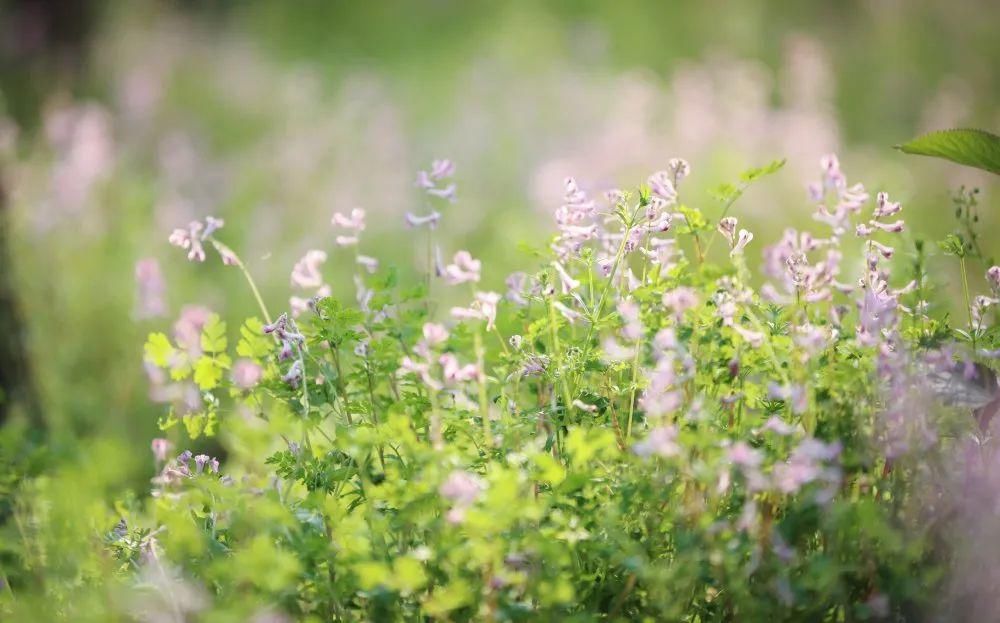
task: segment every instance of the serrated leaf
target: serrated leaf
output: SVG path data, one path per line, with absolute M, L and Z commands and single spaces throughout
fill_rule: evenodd
M 170 370 L 170 376 L 173 381 L 180 381 L 186 379 L 191 373 L 193 368 L 188 354 L 181 352 L 179 357 L 175 357 L 173 364 Z
M 205 356 L 199 358 L 195 365 L 193 379 L 200 389 L 205 390 L 211 390 L 218 386 L 223 376 L 225 370 L 229 368 L 231 364 L 230 358 L 224 354 L 220 354 L 215 357 Z
M 896 149 L 908 154 L 921 155 L 940 158 L 1000 175 L 1000 137 L 987 131 L 975 129 L 953 129 L 928 133 L 903 144 L 897 145 Z
M 159 367 L 167 367 L 176 351 L 164 333 L 157 332 L 149 335 L 144 347 L 145 360 L 150 362 Z
M 215 353 L 224 352 L 227 346 L 226 327 L 226 323 L 222 321 L 217 314 L 211 314 L 203 327 L 201 337 L 201 348 L 206 352 Z

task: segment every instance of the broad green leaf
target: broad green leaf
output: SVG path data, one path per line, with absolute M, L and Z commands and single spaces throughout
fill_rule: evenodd
M 220 320 L 218 314 L 211 314 L 208 318 L 202 330 L 201 341 L 201 346 L 204 351 L 212 353 L 224 352 L 227 346 L 226 329 L 226 323 Z
M 942 158 L 960 164 L 981 169 L 995 174 L 1000 175 L 1000 137 L 987 131 L 974 129 L 953 129 L 928 133 L 895 147 L 904 153 Z
M 144 347 L 145 359 L 150 362 L 159 367 L 164 367 L 168 366 L 175 352 L 174 348 L 170 343 L 169 339 L 162 333 L 156 332 L 149 335 Z

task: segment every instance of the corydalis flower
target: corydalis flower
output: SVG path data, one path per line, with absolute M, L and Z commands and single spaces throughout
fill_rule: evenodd
M 480 279 L 481 261 L 473 258 L 469 251 L 461 250 L 454 255 L 452 263 L 444 267 L 444 276 L 447 282 L 452 285 L 456 285 L 468 282 L 478 282 Z
M 161 462 L 166 461 L 167 455 L 174 445 L 166 439 L 162 438 L 154 438 L 151 443 L 151 450 L 156 461 Z
M 165 296 L 166 285 L 158 261 L 154 258 L 144 258 L 135 263 L 135 278 L 137 291 L 135 317 L 139 319 L 147 319 L 166 315 L 167 311 Z
M 469 382 L 482 380 L 483 376 L 481 371 L 476 364 L 460 364 L 456 356 L 451 353 L 445 353 L 440 356 L 438 361 L 442 369 L 442 376 L 446 383 L 451 384 Z
M 352 246 L 357 244 L 359 239 L 359 235 L 365 228 L 365 211 L 360 208 L 353 208 L 348 216 L 338 212 L 334 214 L 331 221 L 333 225 L 347 230 L 349 233 L 345 235 L 337 235 L 334 242 L 339 246 Z
M 324 251 L 318 250 L 309 250 L 295 265 L 291 274 L 291 282 L 294 286 L 304 289 L 318 288 L 323 285 L 323 281 L 319 266 L 327 260 L 327 255 Z
M 651 430 L 645 439 L 633 445 L 633 452 L 637 455 L 643 457 L 655 456 L 666 457 L 676 456 L 679 452 L 680 448 L 676 442 L 678 431 L 676 426 L 670 425 L 655 428 Z
M 405 215 L 405 220 L 408 227 L 415 228 L 427 225 L 431 229 L 435 229 L 439 222 L 441 217 L 440 213 L 436 211 L 432 211 L 430 214 L 423 216 L 417 216 L 408 211 Z
M 203 236 L 202 234 L 205 229 L 204 225 L 199 221 L 195 220 L 190 222 L 187 229 L 176 228 L 170 235 L 168 240 L 171 245 L 188 250 L 187 258 L 192 261 L 204 262 L 206 255 L 202 244 Z
M 446 516 L 449 523 L 457 524 L 463 521 L 466 510 L 476 502 L 487 486 L 481 478 L 464 471 L 453 471 L 439 488 L 439 494 L 444 498 L 452 503 L 452 507 Z
M 587 241 L 596 238 L 598 233 L 597 224 L 592 221 L 596 211 L 596 205 L 578 185 L 574 178 L 566 178 L 564 203 L 556 210 L 555 217 L 560 233 L 553 244 L 553 249 L 560 259 L 565 259 L 578 252 Z
M 698 305 L 698 298 L 696 293 L 693 289 L 682 286 L 667 292 L 662 295 L 662 302 L 665 307 L 673 311 L 674 317 L 677 322 L 681 321 L 685 311 Z
M 433 161 L 430 171 L 419 171 L 417 177 L 416 186 L 425 190 L 427 194 L 445 199 L 451 202 L 455 200 L 456 187 L 454 183 L 442 186 L 444 180 L 453 176 L 455 171 L 455 165 L 451 160 L 445 159 L 438 159 Z
M 677 199 L 677 192 L 675 186 L 674 179 L 670 172 L 666 171 L 659 171 L 652 174 L 647 181 L 653 193 L 669 205 L 675 204 Z
M 991 289 L 996 295 L 1000 295 L 1000 266 L 991 266 L 986 273 L 986 277 Z
M 493 292 L 476 292 L 475 299 L 470 307 L 453 307 L 450 314 L 455 318 L 460 320 L 469 319 L 483 319 L 487 321 L 487 331 L 494 329 L 497 312 L 497 306 L 501 298 L 500 294 Z
M 730 256 L 741 254 L 746 246 L 753 238 L 753 234 L 745 229 L 740 229 L 737 235 L 737 219 L 733 217 L 726 217 L 721 219 L 718 226 L 718 230 L 727 240 L 731 249 Z

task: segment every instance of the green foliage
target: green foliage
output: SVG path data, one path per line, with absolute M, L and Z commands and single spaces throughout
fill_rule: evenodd
M 171 399 L 159 424 L 176 446 L 156 440 L 151 495 L 128 494 L 106 505 L 102 482 L 114 481 L 113 466 L 92 464 L 86 473 L 30 480 L 15 516 L 32 530 L 0 555 L 25 561 L 10 584 L 19 592 L 51 598 L 53 617 L 72 618 L 88 607 L 111 618 L 138 611 L 239 621 L 277 611 L 297 620 L 866 620 L 921 612 L 947 585 L 941 571 L 953 539 L 948 517 L 925 518 L 925 500 L 959 514 L 940 477 L 979 429 L 967 412 L 906 391 L 922 375 L 937 380 L 942 395 L 960 381 L 950 336 L 962 332 L 980 369 L 989 370 L 976 348 L 996 348 L 1000 332 L 985 326 L 952 327 L 947 315 L 931 316 L 930 254 L 922 241 L 903 262 L 873 240 L 826 239 L 824 248 L 863 257 L 862 286 L 852 289 L 835 281 L 836 270 L 808 256 L 799 236 L 786 236 L 781 273 L 767 275 L 786 290 L 756 291 L 744 252 L 749 234 L 723 228 L 731 249 L 724 264 L 711 265 L 702 253 L 699 236 L 718 227 L 699 208 L 656 200 L 648 188 L 618 201 L 602 239 L 566 256 L 539 254 L 533 270 L 507 299 L 473 289 L 475 299 L 448 321 L 435 312 L 432 294 L 448 284 L 403 285 L 394 270 L 357 271 L 358 306 L 334 296 L 320 297 L 296 317 L 283 314 L 266 328 L 256 317 L 244 321 L 234 346 L 219 315 L 206 318 L 195 346 L 154 331 L 147 339 L 142 359 L 198 395 Z M 941 244 L 965 263 L 979 258 L 968 227 Z M 729 208 L 747 185 L 781 168 L 778 162 L 746 172 L 723 196 Z M 59 532 L 72 515 L 61 494 L 83 507 L 84 524 Z M 0 600 L 0 613 L 20 615 L 28 606 L 9 596 Z M 665 232 L 657 209 L 684 215 Z M 944 370 L 922 368 L 935 355 L 947 361 Z M 48 553 L 73 546 L 68 563 Z M 668 256 L 652 252 L 672 236 Z M 973 228 L 967 201 L 962 222 Z M 63 489 L 96 487 L 85 495 Z
M 908 154 L 928 156 L 940 158 L 1000 175 L 1000 137 L 987 131 L 975 129 L 951 129 L 929 133 L 897 146 L 896 149 Z

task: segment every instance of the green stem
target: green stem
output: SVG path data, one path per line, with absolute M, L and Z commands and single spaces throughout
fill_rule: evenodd
M 244 276 L 262 313 L 267 324 L 271 324 L 272 320 L 261 295 L 252 277 L 241 258 L 226 245 L 213 238 L 208 238 L 215 248 L 225 260 L 231 261 L 234 265 L 238 267 Z
M 976 332 L 972 315 L 972 310 L 965 258 L 964 255 L 960 257 L 960 266 L 965 302 L 969 323 L 969 331 L 972 342 L 973 351 L 976 351 Z
M 477 366 L 479 370 L 478 397 L 483 430 L 485 447 L 492 448 L 492 437 L 489 419 L 489 409 L 486 382 L 485 369 L 485 355 L 481 331 L 478 326 L 474 336 L 475 353 L 477 358 Z

